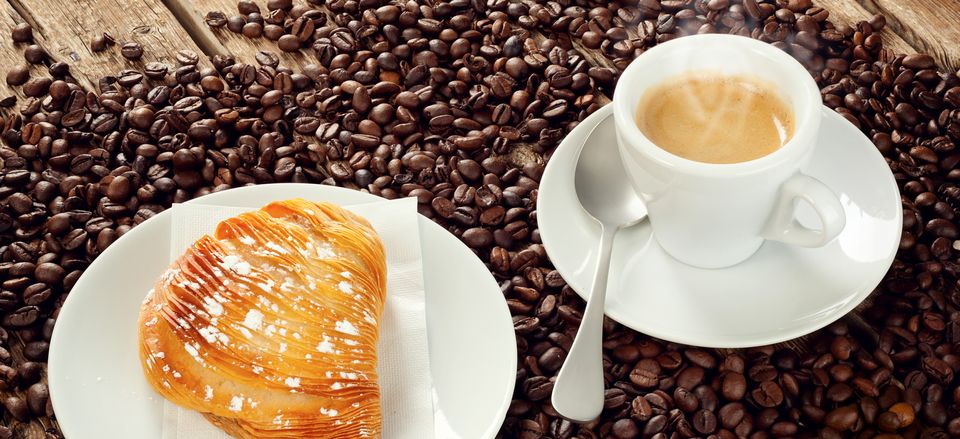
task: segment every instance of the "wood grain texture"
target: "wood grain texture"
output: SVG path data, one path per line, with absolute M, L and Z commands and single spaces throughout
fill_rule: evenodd
M 876 12 L 864 8 L 860 3 L 866 0 L 814 0 L 814 4 L 829 11 L 829 20 L 835 24 L 841 24 L 852 26 L 861 21 L 869 20 Z M 888 25 L 880 33 L 885 47 L 892 50 L 897 54 L 909 54 L 916 53 L 919 49 L 907 41 L 889 24 L 892 17 L 886 16 Z M 927 0 L 911 0 L 905 3 L 918 4 Z M 955 23 L 954 27 L 960 30 L 960 23 Z
M 10 109 L 0 109 L 0 119 L 8 115 L 25 102 L 25 98 L 19 86 L 8 86 L 5 80 L 6 73 L 9 67 L 16 65 L 29 65 L 23 57 L 23 49 L 29 44 L 23 43 L 13 43 L 11 39 L 11 31 L 16 24 L 24 22 L 23 18 L 12 8 L 7 3 L 0 3 L 0 67 L 0 98 L 12 95 L 18 96 L 17 105 Z M 34 419 L 28 422 L 21 422 L 15 419 L 8 413 L 4 413 L 0 419 L 0 425 L 6 426 L 12 430 L 14 439 L 45 439 L 47 429 L 59 430 L 56 421 L 51 418 L 45 417 Z M 23 355 L 23 343 L 16 334 L 11 332 L 6 348 L 13 359 L 12 364 L 20 364 L 26 361 Z M 26 399 L 26 389 L 5 389 L 0 391 L 0 401 L 14 396 Z M 34 65 L 29 68 L 32 77 L 50 76 L 44 65 Z M 43 44 L 42 36 L 36 34 L 34 39 L 37 44 Z M 42 382 L 46 383 L 46 375 L 44 370 Z
M 889 27 L 914 47 L 917 51 L 931 55 L 942 68 L 955 71 L 960 67 L 960 1 L 954 0 L 856 0 L 868 11 L 885 15 Z
M 148 62 L 157 61 L 175 67 L 175 53 L 183 48 L 203 53 L 187 32 L 160 0 L 75 0 L 66 2 L 58 0 L 6 0 L 25 20 L 33 25 L 35 34 L 42 36 L 47 51 L 54 60 L 68 62 L 71 66 L 71 71 L 80 83 L 91 88 L 101 76 L 112 75 L 125 68 L 141 68 Z M 101 32 L 107 32 L 115 38 L 118 44 L 110 47 L 105 51 L 94 54 L 90 48 L 90 41 Z M 140 61 L 129 61 L 120 55 L 120 44 L 131 41 L 143 45 L 144 55 Z M 202 56 L 201 66 L 205 67 L 211 64 Z
M 281 65 L 293 68 L 317 62 L 310 47 L 303 48 L 297 52 L 284 52 L 278 48 L 276 42 L 263 37 L 251 39 L 230 31 L 225 27 L 217 29 L 211 29 L 202 21 L 206 14 L 212 11 L 220 11 L 228 16 L 239 15 L 236 0 L 168 0 L 168 2 L 182 4 L 184 9 L 194 11 L 193 16 L 199 19 L 198 24 L 204 27 L 206 32 L 211 32 L 216 37 L 226 50 L 240 62 L 256 65 L 255 56 L 258 51 L 271 51 L 279 56 Z M 256 1 L 265 17 L 268 12 L 265 0 Z M 296 0 L 294 4 L 306 4 L 305 0 Z M 317 5 L 310 5 L 315 9 L 323 7 Z
M 5 82 L 6 74 L 13 66 L 24 65 L 30 66 L 30 77 L 50 76 L 45 66 L 41 65 L 31 65 L 24 60 L 23 51 L 28 44 L 24 43 L 13 43 L 11 37 L 11 30 L 18 24 L 24 21 L 15 10 L 5 3 L 0 3 L 0 51 L 0 98 L 12 95 L 18 96 L 18 105 L 22 103 L 25 97 L 20 86 L 10 86 Z M 35 34 L 35 40 L 38 44 L 42 44 L 42 36 Z M 8 109 L 2 109 L 3 112 L 8 112 Z
M 204 53 L 209 56 L 218 55 L 226 55 L 229 53 L 205 23 L 202 15 L 194 7 L 192 2 L 184 0 L 163 0 L 166 7 L 172 12 L 175 17 Z

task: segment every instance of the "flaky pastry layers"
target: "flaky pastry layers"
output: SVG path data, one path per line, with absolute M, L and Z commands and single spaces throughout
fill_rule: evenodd
M 386 270 L 384 248 L 378 236 L 366 220 L 335 205 L 296 199 L 272 203 L 256 211 L 219 222 L 214 235 L 201 237 L 167 269 L 145 301 L 140 313 L 140 359 L 147 379 L 160 394 L 176 404 L 203 413 L 210 421 L 237 438 L 357 438 L 381 436 L 381 414 L 376 370 L 379 323 L 385 297 Z

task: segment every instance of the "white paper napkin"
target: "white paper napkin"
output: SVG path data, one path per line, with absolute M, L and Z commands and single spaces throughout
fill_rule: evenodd
M 383 439 L 418 439 L 434 437 L 434 416 L 426 325 L 420 240 L 415 199 L 407 198 L 344 207 L 366 218 L 378 233 L 385 246 L 388 272 L 387 285 L 387 297 L 382 318 L 378 351 L 378 369 L 383 419 Z M 202 235 L 212 233 L 220 221 L 255 209 L 191 204 L 174 206 L 171 230 L 171 262 Z M 198 412 L 180 407 L 164 400 L 162 439 L 226 439 L 230 437 L 211 424 Z

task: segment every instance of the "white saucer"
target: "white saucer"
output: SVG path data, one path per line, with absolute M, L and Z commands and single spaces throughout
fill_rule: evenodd
M 823 248 L 800 248 L 769 241 L 750 259 L 731 268 L 715 270 L 699 269 L 680 263 L 666 254 L 652 236 L 648 220 L 619 232 L 614 245 L 605 312 L 613 319 L 640 332 L 669 341 L 698 346 L 735 348 L 772 344 L 805 335 L 842 317 L 869 295 L 885 275 L 898 249 L 902 219 L 901 202 L 897 185 L 883 157 L 860 131 L 829 109 L 823 108 L 823 120 L 818 143 L 811 161 L 803 171 L 827 184 L 838 194 L 847 216 L 847 225 L 838 238 Z M 600 228 L 580 207 L 574 188 L 575 161 L 584 142 L 616 142 L 611 106 L 606 106 L 590 116 L 565 137 L 550 160 L 541 181 L 537 209 L 540 234 L 548 255 L 561 275 L 583 297 L 595 271 Z M 797 219 L 806 225 L 816 224 L 816 216 L 801 206 Z
M 145 294 L 168 265 L 170 210 L 154 217 L 130 231 L 98 257 L 73 288 L 60 313 L 51 343 L 48 374 L 52 401 L 62 431 L 68 439 L 108 438 L 160 439 L 163 402 L 144 379 L 137 354 L 137 317 Z M 455 237 L 430 220 L 420 217 L 428 334 L 438 438 L 495 438 L 512 398 L 516 376 L 516 343 L 511 316 L 496 282 L 479 259 Z M 274 200 L 297 197 L 343 204 L 356 204 L 379 200 L 376 196 L 337 187 L 301 184 L 275 184 L 240 188 L 209 195 L 190 201 L 194 203 L 257 207 Z

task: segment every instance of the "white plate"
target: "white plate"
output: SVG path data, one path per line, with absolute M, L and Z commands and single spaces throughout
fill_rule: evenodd
M 691 345 L 735 348 L 770 344 L 802 336 L 837 320 L 867 297 L 884 277 L 899 246 L 902 217 L 900 194 L 888 166 L 873 144 L 857 129 L 831 110 L 824 108 L 818 144 L 804 173 L 820 179 L 838 194 L 847 216 L 847 225 L 838 238 L 823 248 L 808 249 L 767 241 L 751 259 L 728 269 L 699 269 L 678 262 L 666 254 L 652 237 L 648 220 L 619 232 L 614 245 L 605 312 L 620 323 L 657 338 Z M 596 267 L 599 225 L 584 213 L 575 195 L 573 180 L 576 158 L 585 142 L 616 142 L 611 106 L 606 106 L 578 125 L 560 144 L 550 160 L 541 182 L 537 208 L 539 229 L 546 251 L 559 272 L 582 297 L 586 292 Z M 817 221 L 810 208 L 800 205 L 798 220 L 809 226 Z
M 168 264 L 170 211 L 166 211 L 139 225 L 112 245 L 92 263 L 72 290 L 61 311 L 52 338 L 49 359 L 49 382 L 52 401 L 62 431 L 68 439 L 118 438 L 159 439 L 161 434 L 162 398 L 153 391 L 143 376 L 137 353 L 137 320 L 141 301 Z M 438 430 L 437 438 L 494 438 L 504 419 L 513 394 L 516 372 L 516 343 L 511 317 L 498 285 L 480 260 L 455 237 L 427 218 L 420 217 L 428 334 Z M 191 203 L 258 207 L 275 200 L 298 197 L 342 204 L 356 204 L 379 200 L 373 195 L 331 186 L 300 184 L 274 184 L 239 188 L 198 198 Z

